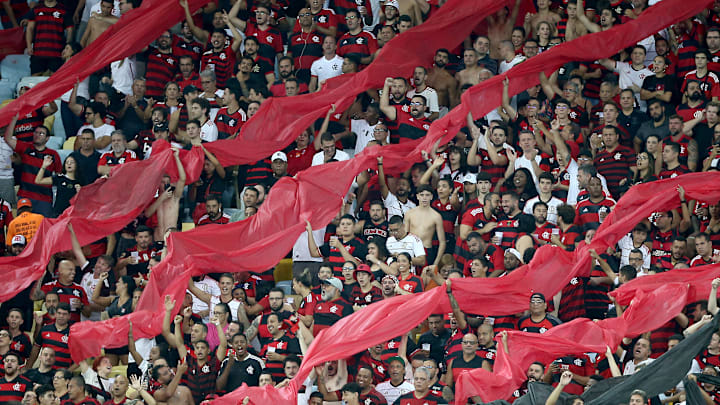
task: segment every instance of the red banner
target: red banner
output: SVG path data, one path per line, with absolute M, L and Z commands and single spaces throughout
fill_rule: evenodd
M 112 25 L 88 46 L 68 61 L 46 81 L 39 83 L 21 97 L 0 109 L 0 127 L 7 126 L 15 114 L 21 115 L 31 112 L 40 106 L 56 99 L 73 87 L 77 80 L 81 80 L 115 61 L 139 52 L 166 30 L 185 18 L 184 10 L 176 1 L 158 0 L 143 0 L 140 8 L 132 10 L 121 17 L 119 21 Z M 210 0 L 189 0 L 188 5 L 191 10 L 197 10 Z
M 684 283 L 689 287 L 688 300 L 689 303 L 708 299 L 711 289 L 711 281 L 715 278 L 720 277 L 720 264 L 714 264 L 686 269 L 676 269 L 654 275 L 650 277 L 647 276 L 639 277 L 625 284 L 609 294 L 615 297 L 618 303 L 622 305 L 628 305 L 635 295 L 641 292 L 651 292 L 663 285 L 669 283 Z
M 20 27 L 0 30 L 0 60 L 2 60 L 5 56 L 13 54 L 22 54 L 25 49 L 25 38 L 23 29 Z

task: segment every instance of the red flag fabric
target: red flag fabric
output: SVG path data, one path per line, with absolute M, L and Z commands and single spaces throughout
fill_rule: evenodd
M 173 236 L 170 243 L 173 260 L 169 260 L 162 271 L 154 271 L 150 283 L 158 283 L 146 298 L 145 293 L 140 304 L 141 311 L 130 315 L 135 324 L 139 324 L 136 319 L 149 319 L 148 330 L 158 331 L 158 323 L 157 314 L 153 320 L 151 313 L 161 313 L 159 280 L 162 273 L 171 274 L 176 277 L 164 281 L 169 287 L 176 286 L 181 290 L 172 290 L 176 298 L 180 298 L 189 272 L 199 272 L 198 267 L 193 261 L 204 260 L 203 264 L 209 264 L 216 260 L 215 264 L 221 268 L 230 264 L 225 260 L 235 260 L 245 268 L 252 265 L 249 260 L 241 260 L 245 254 L 258 254 L 252 247 L 259 248 L 265 247 L 263 258 L 274 255 L 273 244 L 265 243 L 263 236 L 270 232 L 266 226 L 256 226 L 269 223 L 267 219 L 273 211 L 275 215 L 278 222 L 274 222 L 275 235 L 280 232 L 285 232 L 286 238 L 293 241 L 302 230 L 302 221 L 311 215 L 310 220 L 317 225 L 326 223 L 334 216 L 340 205 L 340 199 L 356 172 L 371 166 L 380 148 L 370 148 L 367 152 L 348 162 L 339 162 L 324 166 L 311 168 L 299 174 L 297 178 L 281 180 L 271 194 L 257 215 L 242 223 L 227 225 L 213 229 L 213 233 L 193 232 Z M 392 145 L 382 148 L 383 155 L 393 157 L 398 160 L 387 159 L 392 163 L 391 169 L 400 169 L 419 157 L 420 148 L 424 146 L 428 149 L 439 137 L 451 137 L 463 123 L 466 112 L 462 108 L 455 110 L 444 119 L 435 124 L 424 141 L 403 145 Z M 175 257 L 176 240 L 179 253 L 181 241 L 196 251 L 203 251 L 202 244 L 215 246 L 215 253 L 194 256 L 190 250 L 184 251 L 189 255 L 185 262 L 188 267 L 180 278 L 180 272 L 170 269 L 171 265 L 181 269 Z M 123 339 L 115 340 L 114 336 L 125 338 L 127 319 L 119 318 L 102 324 L 113 326 L 106 347 L 124 344 Z M 247 246 L 241 250 L 229 250 L 220 255 L 217 242 L 230 235 L 236 238 L 239 230 L 235 228 L 244 228 L 255 233 L 250 241 L 247 234 L 241 234 L 241 239 L 234 239 L 235 245 Z M 92 335 L 93 325 L 74 325 L 72 341 L 88 338 L 82 342 L 88 344 L 101 335 Z M 75 358 L 82 358 L 95 353 L 93 347 L 83 353 L 84 348 L 73 345 L 73 354 Z M 500 84 L 497 78 L 476 87 L 482 89 L 497 88 Z M 359 347 L 343 346 L 349 355 L 368 346 Z M 631 41 L 631 36 L 623 40 L 614 38 L 613 46 Z M 678 6 L 678 1 L 667 0 L 660 5 Z M 548 56 L 540 60 L 546 64 L 551 63 L 552 53 L 548 52 Z M 486 107 L 492 104 L 484 104 L 484 99 L 475 92 L 478 102 Z M 395 321 L 400 321 L 405 314 L 393 314 Z M 518 92 L 522 85 L 513 84 L 511 91 Z M 555 53 L 569 50 L 560 46 Z M 288 246 L 281 246 L 277 250 L 287 251 Z M 309 357 L 305 364 L 313 364 L 314 360 Z M 411 153 L 407 153 L 407 146 L 414 147 Z M 319 347 L 327 347 L 328 342 L 324 342 L 324 346 L 316 341 Z M 532 83 L 525 83 L 529 86 L 538 81 L 534 77 Z M 328 194 L 334 195 L 335 199 L 324 197 Z M 283 238 L 279 237 L 274 240 L 282 243 Z M 584 49 L 581 41 L 577 48 Z M 205 272 L 214 270 L 203 268 Z M 397 328 L 394 333 L 402 333 Z M 639 38 L 644 34 L 636 33 Z M 610 45 L 605 49 L 614 49 Z M 535 65 L 536 70 L 543 69 Z M 525 63 L 530 65 L 533 60 Z M 647 20 L 641 22 L 650 24 Z
M 56 219 L 47 218 L 43 220 L 36 234 L 20 256 L 0 258 L 3 281 L 0 291 L 0 302 L 8 300 L 43 275 L 46 265 L 54 253 L 71 249 L 71 244 L 66 224 L 71 220 L 81 244 L 89 244 L 104 236 L 121 229 L 139 215 L 152 200 L 165 172 L 177 179 L 177 173 L 173 155 L 166 142 L 164 152 L 162 142 L 158 142 L 152 159 L 131 164 L 121 165 L 114 169 L 109 179 L 103 179 L 81 189 L 70 208 Z M 202 169 L 204 154 L 198 147 L 190 151 L 181 151 L 181 158 L 189 179 L 198 177 Z M 133 178 L 138 180 L 129 184 L 115 179 Z
M 46 81 L 39 83 L 21 97 L 0 109 L 0 127 L 7 126 L 15 114 L 21 115 L 31 112 L 40 106 L 56 99 L 73 87 L 77 80 L 81 80 L 115 61 L 139 52 L 163 32 L 185 18 L 183 9 L 176 1 L 158 0 L 144 0 L 139 8 L 132 10 L 121 17 L 119 21 L 112 25 L 88 46 L 68 61 Z M 188 6 L 194 11 L 205 5 L 210 0 L 188 0 Z
M 25 49 L 25 38 L 23 29 L 20 27 L 0 30 L 0 60 L 2 60 L 5 56 L 13 54 L 22 54 Z
M 455 405 L 463 405 L 470 396 L 479 396 L 486 402 L 497 399 L 508 399 L 517 388 L 527 379 L 526 372 L 529 366 L 536 361 L 546 364 L 562 356 L 583 354 L 589 352 L 604 353 L 607 346 L 615 348 L 624 336 L 636 336 L 646 331 L 655 329 L 682 311 L 689 290 L 683 282 L 664 285 L 649 293 L 642 292 L 637 295 L 622 317 L 594 322 L 586 318 L 579 318 L 551 329 L 543 334 L 512 331 L 508 332 L 508 348 L 511 353 L 506 353 L 498 336 L 497 342 L 498 352 L 492 373 L 482 369 L 463 372 L 458 378 L 455 393 Z M 647 316 L 648 308 L 652 308 L 653 316 Z
M 720 264 L 714 264 L 686 269 L 676 269 L 654 275 L 639 277 L 623 285 L 616 290 L 610 293 L 620 305 L 627 305 L 633 298 L 637 294 L 641 292 L 649 292 L 654 290 L 667 283 L 683 283 L 687 284 L 689 288 L 688 299 L 687 303 L 690 303 L 708 299 L 711 289 L 711 281 L 715 278 L 720 277 Z

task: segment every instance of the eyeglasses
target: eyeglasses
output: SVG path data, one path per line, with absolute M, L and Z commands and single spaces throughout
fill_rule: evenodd
M 385 132 L 388 130 L 384 128 L 376 128 L 375 127 L 374 132 Z
M 566 106 L 556 106 L 556 109 L 561 110 L 565 110 L 569 108 Z
M 352 267 L 342 267 L 342 270 L 356 270 Z
M 347 15 L 346 20 L 353 20 L 357 18 L 357 16 L 353 15 L 352 16 L 348 16 Z
M 410 102 L 410 105 L 413 106 L 420 106 L 425 105 L 421 102 Z
M 313 15 L 310 13 L 302 13 L 297 15 L 300 17 L 308 17 Z
M 644 155 L 639 155 L 641 156 L 637 156 L 637 160 L 648 160 L 648 157 Z
M 530 303 L 533 304 L 541 304 L 545 303 L 545 301 L 539 300 L 531 300 Z
M 8 332 L 2 331 L 4 332 L 0 332 L 0 337 L 8 337 L 10 336 Z

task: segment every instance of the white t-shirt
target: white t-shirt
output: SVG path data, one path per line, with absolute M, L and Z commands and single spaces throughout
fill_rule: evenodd
M 14 179 L 11 158 L 13 154 L 12 148 L 3 140 L 0 144 L 0 179 Z
M 632 234 L 630 233 L 622 237 L 618 242 L 618 247 L 621 251 L 620 266 L 629 265 L 629 257 L 630 251 L 634 249 L 632 241 Z M 649 248 L 644 244 L 640 244 L 642 245 L 638 248 L 643 254 L 643 263 L 642 268 L 646 270 L 650 269 L 651 261 L 651 256 Z
M 82 279 L 80 284 L 85 291 L 87 295 L 89 302 L 93 303 L 92 299 L 94 291 L 98 285 L 99 279 L 95 279 L 92 271 L 83 275 Z M 86 317 L 81 314 L 81 321 L 89 320 L 96 321 L 100 321 L 101 317 L 101 312 L 91 312 L 91 317 Z
M 545 203 L 548 205 L 547 221 L 557 226 L 557 207 L 563 204 L 562 200 L 561 200 L 556 197 L 552 196 L 550 200 Z M 530 199 L 526 202 L 523 211 L 526 214 L 533 215 L 533 208 L 534 204 L 540 201 L 539 195 Z
M 311 257 L 308 245 L 308 237 L 307 232 L 302 232 L 293 246 L 292 257 L 294 262 L 323 262 L 323 257 Z M 319 229 L 314 229 L 312 232 L 315 241 L 323 241 L 326 229 L 324 227 Z
M 632 361 L 627 362 L 623 370 L 623 376 L 634 374 L 654 361 L 656 360 L 652 358 L 649 358 L 637 364 Z
M 416 207 L 415 203 L 408 199 L 406 203 L 401 203 L 393 193 L 389 192 L 386 198 L 383 199 L 383 202 L 388 213 L 388 219 L 395 215 L 398 215 L 404 217 L 405 213 L 411 209 Z
M 213 120 L 209 119 L 202 126 L 200 130 L 200 137 L 203 141 L 208 142 L 215 142 L 218 138 L 218 131 L 216 126 Z
M 577 203 L 577 197 L 581 190 L 579 184 L 577 177 L 579 167 L 576 161 L 573 159 L 569 164 L 566 170 L 570 178 L 569 181 L 569 187 L 567 197 L 567 204 L 575 206 Z M 603 175 L 598 174 L 597 177 L 600 178 L 603 190 L 605 194 L 609 196 L 611 195 L 607 187 L 607 183 Z
M 350 120 L 350 131 L 356 134 L 355 155 L 359 154 L 367 145 L 370 141 L 374 140 L 374 129 L 377 124 L 371 125 L 365 120 Z
M 319 165 L 324 164 L 324 153 L 325 152 L 321 151 L 316 153 L 313 157 L 311 166 L 315 166 Z M 335 160 L 340 161 L 345 161 L 350 159 L 350 156 L 345 152 L 340 150 L 336 150 L 334 157 Z
M 317 77 L 319 83 L 325 80 L 338 76 L 342 74 L 342 70 L 343 58 L 337 55 L 335 55 L 332 59 L 328 60 L 324 56 L 314 61 L 311 66 L 311 76 Z
M 115 128 L 114 126 L 104 123 L 101 127 L 95 128 L 91 125 L 85 125 L 80 128 L 77 133 L 78 138 L 80 136 L 83 130 L 88 128 L 94 131 L 95 140 L 101 139 L 106 136 L 110 137 Z M 108 144 L 105 148 L 97 149 L 100 154 L 111 151 L 111 144 Z
M 201 281 L 195 282 L 195 286 L 199 289 L 207 293 L 212 296 L 220 296 L 221 292 L 218 283 L 213 279 L 207 276 L 205 276 Z M 192 308 L 193 313 L 198 313 L 209 309 L 208 305 L 193 295 L 193 299 Z M 209 314 L 208 316 L 202 319 L 204 323 L 208 323 L 210 318 Z
M 403 383 L 396 387 L 391 384 L 390 380 L 377 384 L 376 389 L 386 400 L 388 404 L 392 404 L 396 401 L 398 397 L 407 393 L 414 391 L 414 385 L 404 380 Z
M 389 252 L 394 255 L 403 252 L 407 253 L 412 257 L 417 257 L 426 255 L 425 249 L 421 239 L 414 234 L 408 233 L 402 240 L 398 240 L 393 236 L 389 237 L 386 242 L 386 247 Z
M 426 87 L 422 92 L 417 93 L 415 88 L 407 92 L 407 97 L 411 98 L 415 95 L 419 95 L 425 97 L 427 104 L 427 111 L 430 111 L 425 113 L 426 117 L 435 112 L 439 112 L 438 98 L 437 93 L 434 89 L 430 87 Z
M 614 71 L 619 74 L 619 87 L 622 89 L 626 89 L 634 84 L 641 88 L 644 80 L 646 78 L 655 74 L 645 66 L 639 70 L 634 69 L 630 63 L 626 62 L 621 62 L 617 61 Z M 640 92 L 637 92 L 636 96 L 636 100 L 642 111 L 646 111 L 647 104 L 646 101 L 640 99 Z
M 504 60 L 501 61 L 499 67 L 499 74 L 505 73 L 506 72 L 516 65 L 522 62 L 526 59 L 525 56 L 521 55 L 515 55 L 515 56 L 509 63 Z

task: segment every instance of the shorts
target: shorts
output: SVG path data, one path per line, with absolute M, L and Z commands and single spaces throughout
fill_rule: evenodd
M 437 257 L 438 251 L 438 246 L 433 245 L 431 248 L 425 248 L 426 252 L 426 261 L 428 266 L 434 264 L 435 261 Z
M 54 72 L 58 70 L 61 66 L 63 64 L 63 60 L 59 57 L 44 57 L 32 55 L 30 58 L 30 62 L 31 74 L 42 73 L 48 71 Z

